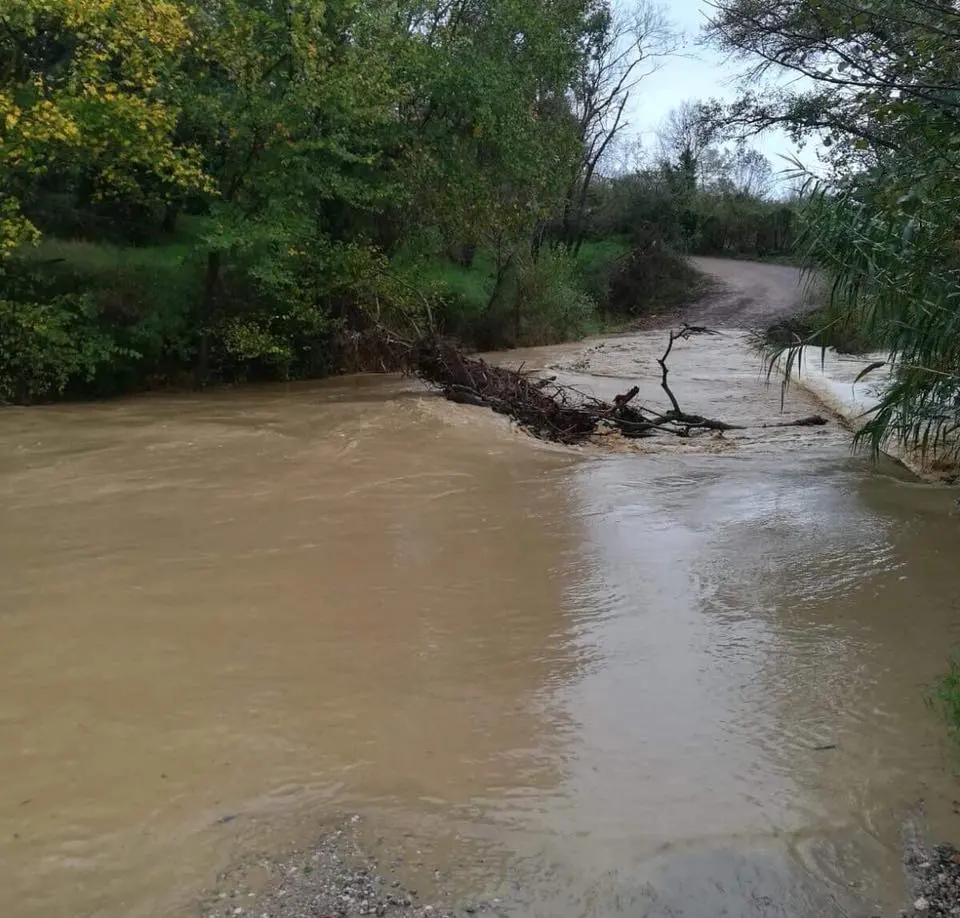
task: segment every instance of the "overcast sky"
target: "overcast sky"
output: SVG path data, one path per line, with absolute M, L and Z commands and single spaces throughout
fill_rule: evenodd
M 685 44 L 683 55 L 665 59 L 660 70 L 647 78 L 634 90 L 631 105 L 629 133 L 639 137 L 647 151 L 656 151 L 656 129 L 670 111 L 686 100 L 716 98 L 732 99 L 736 94 L 736 79 L 745 66 L 743 61 L 726 61 L 720 53 L 696 44 L 699 33 L 709 14 L 709 4 L 703 0 L 673 0 L 663 6 L 675 27 L 683 33 Z M 771 133 L 757 137 L 753 144 L 769 158 L 776 172 L 790 167 L 782 156 L 799 154 L 794 145 L 783 134 Z M 801 160 L 811 166 L 816 162 L 815 149 L 809 146 L 799 153 Z

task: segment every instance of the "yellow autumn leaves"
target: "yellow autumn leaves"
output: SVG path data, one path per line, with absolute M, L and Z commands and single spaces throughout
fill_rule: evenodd
M 189 42 L 190 30 L 183 9 L 169 0 L 6 0 L 4 7 L 5 42 L 0 36 L 0 57 L 12 59 L 0 65 L 0 255 L 35 237 L 37 233 L 20 214 L 16 179 L 41 174 L 54 165 L 82 165 L 97 171 L 102 193 L 123 193 L 134 181 L 131 166 L 175 187 L 208 187 L 196 154 L 174 144 L 175 113 L 157 91 L 162 71 Z M 60 59 L 49 60 L 49 47 L 60 48 Z

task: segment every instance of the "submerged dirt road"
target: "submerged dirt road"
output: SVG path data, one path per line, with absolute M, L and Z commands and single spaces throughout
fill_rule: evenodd
M 934 837 L 960 838 L 949 746 L 922 694 L 958 637 L 956 560 L 958 531 L 949 491 L 921 486 L 852 456 L 839 429 L 748 432 L 627 448 L 563 450 L 534 444 L 489 412 L 443 403 L 407 380 L 355 376 L 327 382 L 0 412 L 0 914 L 14 918 L 126 918 L 191 915 L 220 868 L 256 853 L 281 853 L 355 813 L 367 843 L 426 899 L 438 881 L 461 903 L 501 897 L 500 911 L 516 916 L 813 916 L 894 914 L 907 893 L 900 863 L 900 827 L 923 800 Z M 734 329 L 687 343 L 671 365 L 678 398 L 696 410 L 756 421 L 779 416 L 779 391 L 767 389 Z M 557 366 L 564 377 L 607 392 L 637 379 L 650 400 L 660 398 L 651 360 L 663 346 L 661 332 L 503 357 Z M 787 414 L 809 413 L 811 405 L 792 392 Z M 260 915 L 255 898 L 228 913 Z

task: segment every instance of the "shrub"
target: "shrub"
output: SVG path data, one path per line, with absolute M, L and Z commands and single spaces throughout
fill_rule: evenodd
M 636 250 L 619 261 L 610 281 L 609 308 L 616 315 L 628 317 L 638 317 L 664 309 L 671 309 L 694 301 L 704 290 L 705 278 L 683 258 L 668 250 L 654 249 L 647 251 Z
M 579 338 L 598 330 L 597 309 L 595 301 L 583 290 L 575 258 L 558 250 L 545 250 L 536 261 L 531 259 L 521 264 L 517 274 L 514 310 L 515 344 L 530 345 L 546 344 Z
M 109 336 L 97 328 L 95 310 L 91 299 L 84 295 L 63 295 L 44 303 L 28 302 L 0 299 L 0 399 L 20 403 L 47 400 L 63 394 L 74 383 L 93 381 L 99 369 L 107 365 L 118 355 L 119 349 Z

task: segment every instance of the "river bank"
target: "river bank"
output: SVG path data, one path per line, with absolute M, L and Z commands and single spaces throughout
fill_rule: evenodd
M 353 816 L 311 844 L 274 856 L 248 857 L 218 876 L 216 885 L 206 893 L 198 910 L 202 918 L 301 918 L 312 915 L 333 918 L 464 918 L 530 914 L 519 902 L 496 898 L 458 901 L 455 882 L 446 884 L 440 868 L 426 867 L 432 881 L 425 895 L 403 883 L 396 872 L 404 857 L 388 854 L 377 857 L 365 851 L 357 829 L 362 817 Z M 901 918 L 954 918 L 960 914 L 960 853 L 949 844 L 928 848 L 912 820 L 908 820 L 904 849 L 904 880 L 912 887 L 898 913 Z M 851 913 L 835 899 L 835 909 L 821 918 L 849 918 Z M 873 918 L 884 918 L 880 913 L 861 906 L 856 913 Z
M 204 895 L 198 910 L 201 918 L 303 918 L 310 915 L 337 918 L 472 918 L 477 915 L 503 918 L 541 914 L 541 910 L 518 897 L 462 898 L 463 883 L 455 876 L 417 859 L 420 877 L 429 876 L 428 888 L 422 893 L 402 879 L 405 858 L 398 849 L 383 848 L 384 838 L 379 839 L 380 854 L 370 855 L 360 830 L 361 817 L 355 814 L 311 843 L 277 855 L 248 856 L 218 876 L 216 884 Z M 906 818 L 903 830 L 904 897 L 901 908 L 891 911 L 831 892 L 816 898 L 823 903 L 817 913 L 820 918 L 954 918 L 960 914 L 960 851 L 949 845 L 926 846 L 921 815 Z M 657 892 L 651 888 L 645 894 L 648 905 L 657 906 Z M 850 886 L 857 890 L 861 882 L 852 879 Z
M 916 897 L 911 908 L 906 909 L 900 914 L 918 916 L 922 918 L 954 918 L 960 914 L 960 854 L 952 845 L 938 845 L 931 850 L 914 853 L 908 864 L 915 887 Z
M 420 864 L 421 872 L 432 874 L 429 889 L 408 888 L 395 871 L 405 859 L 396 851 L 376 856 L 365 850 L 359 831 L 360 816 L 355 814 L 310 844 L 273 856 L 248 857 L 219 876 L 215 887 L 206 894 L 200 908 L 201 918 L 237 918 L 241 916 L 277 918 L 299 918 L 310 915 L 332 918 L 364 918 L 370 916 L 400 918 L 465 918 L 479 914 L 494 914 L 506 910 L 501 899 L 457 902 L 445 882 L 439 867 Z

